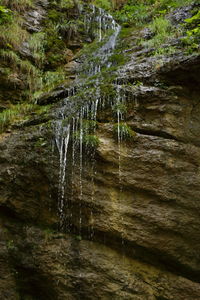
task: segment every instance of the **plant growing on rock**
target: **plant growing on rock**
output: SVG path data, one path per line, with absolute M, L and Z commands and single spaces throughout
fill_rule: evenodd
M 83 132 L 87 134 L 88 133 L 92 133 L 96 130 L 97 126 L 97 122 L 93 120 L 89 120 L 85 119 L 83 121 Z
M 63 82 L 66 78 L 66 76 L 64 70 L 62 68 L 58 68 L 54 71 L 47 71 L 43 73 L 43 78 L 42 76 L 43 84 L 43 88 L 46 90 L 44 91 L 48 91 L 53 88 L 59 83 Z
M 89 149 L 96 149 L 99 145 L 99 138 L 95 135 L 87 134 L 89 135 L 84 135 L 83 140 L 83 144 L 85 144 L 85 146 Z
M 39 115 L 45 113 L 49 110 L 50 106 L 47 106 L 41 107 L 35 104 L 25 103 L 21 103 L 23 104 L 11 105 L 10 108 L 3 110 L 0 114 L 0 133 L 1 133 L 5 131 L 9 128 L 9 126 L 14 124 L 25 120 L 29 118 L 31 113 L 35 113 Z
M 28 37 L 28 33 L 21 27 L 19 18 L 15 17 L 12 21 L 7 24 L 2 24 L 0 28 L 0 43 L 1 47 L 5 48 L 11 48 L 17 50 L 18 50 L 23 41 Z
M 150 40 L 144 41 L 141 43 L 145 46 L 149 48 L 160 48 L 160 44 L 161 45 L 169 40 L 173 35 L 173 31 L 172 26 L 169 20 L 168 21 L 165 17 L 161 16 L 154 19 L 152 23 L 149 26 L 150 31 L 152 32 L 153 36 Z
M 113 65 L 115 66 L 116 64 L 117 66 L 124 65 L 126 61 L 126 60 L 125 56 L 121 53 L 117 53 L 113 54 L 113 55 L 109 57 L 109 60 L 112 64 Z
M 193 15 L 194 16 L 185 20 L 185 26 L 187 30 L 186 33 L 186 37 L 182 38 L 182 42 L 186 45 L 188 49 L 187 49 L 189 53 L 191 53 L 199 49 L 200 37 L 200 11 L 199 11 Z
M 38 33 L 32 34 L 29 40 L 29 44 L 30 50 L 36 63 L 38 67 L 42 67 L 42 65 L 45 59 L 45 52 L 46 36 L 44 32 L 40 32 Z
M 111 3 L 111 1 L 107 0 L 95 0 L 91 2 L 93 3 L 93 4 L 102 8 L 108 11 L 112 8 Z
M 3 6 L 0 6 L 0 25 L 2 25 L 2 24 L 10 22 L 12 18 L 12 15 L 11 10 L 10 10 Z
M 127 110 L 127 108 L 126 104 L 119 102 L 120 103 L 115 103 L 113 107 L 112 106 L 112 111 L 116 114 L 118 113 L 122 114 L 126 114 Z
M 101 93 L 102 96 L 106 98 L 110 97 L 112 98 L 116 97 L 116 91 L 113 84 L 109 83 L 111 84 L 107 83 L 108 84 L 104 83 L 100 85 Z
M 124 122 L 120 122 L 118 125 L 118 123 L 114 124 L 113 129 L 114 136 L 115 138 L 117 137 L 118 139 L 118 135 L 120 136 L 120 140 L 132 140 L 135 136 L 136 138 L 136 133 L 132 130 L 128 124 Z
M 9 7 L 10 9 L 15 10 L 20 12 L 24 12 L 27 8 L 29 8 L 33 6 L 33 1 L 31 0 L 17 0 L 13 1 L 7 0 L 2 0 L 3 5 L 5 5 Z
M 144 23 L 147 19 L 149 14 L 149 7 L 143 3 L 142 3 L 135 1 L 128 1 L 128 3 L 124 5 L 122 9 L 120 11 L 116 11 L 115 14 L 115 16 L 119 22 L 123 23 L 126 26 L 136 25 L 140 25 Z
M 60 3 L 60 7 L 65 9 L 69 9 L 74 7 L 75 3 L 73 0 L 61 0 Z

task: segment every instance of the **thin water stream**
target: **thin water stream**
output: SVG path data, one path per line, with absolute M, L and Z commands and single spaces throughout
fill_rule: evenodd
M 79 228 L 79 234 L 81 235 L 83 219 L 82 210 L 83 187 L 84 149 L 84 145 L 89 143 L 85 137 L 94 137 L 96 129 L 97 111 L 105 106 L 106 99 L 101 94 L 99 77 L 97 77 L 94 83 L 95 89 L 90 101 L 85 101 L 80 99 L 80 107 L 73 112 L 71 118 L 68 118 L 69 112 L 73 98 L 83 90 L 87 88 L 85 82 L 88 78 L 79 80 L 79 76 L 72 87 L 68 89 L 68 97 L 64 100 L 62 108 L 58 112 L 58 119 L 55 123 L 55 142 L 59 152 L 60 162 L 58 193 L 58 208 L 60 220 L 60 225 L 61 229 L 71 230 L 72 211 L 70 208 L 69 200 L 65 194 L 68 194 L 66 181 L 71 180 L 71 200 L 77 192 L 77 186 L 74 191 L 75 177 L 79 173 L 79 212 L 78 216 L 79 220 L 77 225 Z M 92 5 L 90 14 L 85 19 L 85 31 L 89 32 L 94 23 L 98 23 L 95 39 L 102 43 L 93 55 L 98 58 L 98 62 L 93 61 L 89 63 L 89 67 L 87 73 L 88 76 L 93 76 L 101 72 L 102 67 L 110 68 L 109 58 L 113 53 L 120 30 L 120 26 L 115 21 L 112 16 L 103 10 Z M 91 183 L 92 189 L 91 198 L 91 202 L 94 202 L 95 191 L 94 188 L 95 164 L 95 149 L 91 150 L 91 146 L 89 152 L 91 163 Z M 121 145 L 120 123 L 124 117 L 119 108 L 117 111 L 118 121 L 118 136 L 119 168 L 119 183 L 121 186 L 121 161 L 120 157 Z M 94 220 L 93 212 L 91 207 L 90 224 L 90 238 L 92 239 L 94 235 L 94 230 L 93 226 Z M 117 105 L 123 101 L 120 95 L 120 90 L 116 84 L 117 100 Z M 92 129 L 84 123 L 93 124 Z M 106 36 L 108 31 L 110 35 Z M 76 156 L 79 152 L 79 158 Z M 70 150 L 68 145 L 71 145 Z M 111 101 L 111 108 L 113 104 Z

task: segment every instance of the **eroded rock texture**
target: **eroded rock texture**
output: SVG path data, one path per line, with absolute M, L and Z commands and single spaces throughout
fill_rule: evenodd
M 62 215 L 62 230 L 60 229 L 61 217 L 58 210 L 59 196 L 59 175 L 60 169 L 59 154 L 54 142 L 55 138 L 55 131 L 51 123 L 57 117 L 56 112 L 63 103 L 58 101 L 68 96 L 69 90 L 63 85 L 51 92 L 46 93 L 38 100 L 38 104 L 45 105 L 50 103 L 55 105 L 48 115 L 33 115 L 28 119 L 10 126 L 6 133 L 0 134 L 0 299 L 11 300 L 115 299 L 152 300 L 200 300 L 200 260 L 199 256 L 200 242 L 200 218 L 199 214 L 200 184 L 200 101 L 199 97 L 200 71 L 200 61 L 198 55 L 184 56 L 181 52 L 161 58 L 148 56 L 151 50 L 138 49 L 133 40 L 139 38 L 132 36 L 131 41 L 133 48 L 125 51 L 131 59 L 119 71 L 114 83 L 120 87 L 126 99 L 126 123 L 135 135 L 119 143 L 114 129 L 117 121 L 109 101 L 102 110 L 98 110 L 97 115 L 98 127 L 96 133 L 100 142 L 95 152 L 90 152 L 84 148 L 81 173 L 79 151 L 71 161 L 73 145 L 71 139 L 68 151 L 65 184 L 64 209 Z M 1 69 L 0 111 L 6 108 L 6 98 L 13 103 L 18 101 L 26 86 L 26 80 L 19 74 L 14 74 L 7 79 L 7 74 Z M 82 48 L 83 41 L 91 43 L 91 37 L 75 35 L 73 41 L 67 41 L 68 48 L 63 53 L 65 67 L 71 81 L 75 80 L 77 70 L 83 61 L 74 54 Z M 34 7 L 24 13 L 24 25 L 28 32 L 35 33 L 42 30 L 49 5 L 55 6 L 54 1 L 36 1 Z M 191 7 L 169 15 L 175 25 L 185 18 L 190 16 Z M 19 50 L 20 56 L 31 59 L 32 54 L 26 41 Z M 112 4 L 119 8 L 124 1 L 115 0 Z M 76 108 L 76 103 L 69 106 L 69 118 L 71 111 Z M 143 31 L 144 39 L 152 33 Z
M 142 80 L 142 84 L 136 87 L 126 86 L 125 91 L 128 96 L 128 113 L 127 122 L 137 135 L 132 139 L 121 143 L 120 150 L 116 138 L 113 134 L 113 123 L 110 108 L 98 112 L 97 118 L 99 123 L 97 134 L 101 142 L 95 154 L 95 165 L 86 152 L 84 156 L 82 184 L 80 188 L 80 174 L 76 168 L 71 187 L 67 175 L 66 190 L 67 205 L 65 209 L 66 227 L 63 234 L 58 232 L 59 219 L 58 212 L 58 194 L 59 160 L 57 150 L 52 150 L 51 143 L 53 138 L 52 129 L 47 123 L 39 124 L 30 121 L 25 128 L 1 135 L 0 144 L 0 204 L 1 208 L 0 299 L 134 299 L 185 300 L 200 299 L 200 262 L 199 258 L 200 238 L 199 204 L 200 190 L 200 159 L 199 78 L 199 57 L 185 59 L 181 56 L 165 62 L 158 67 L 156 60 L 149 58 L 138 64 L 135 59 L 137 52 L 131 62 L 122 68 L 118 81 L 121 85 L 125 79 L 132 83 L 137 80 Z M 81 212 L 81 230 L 80 227 L 80 210 Z

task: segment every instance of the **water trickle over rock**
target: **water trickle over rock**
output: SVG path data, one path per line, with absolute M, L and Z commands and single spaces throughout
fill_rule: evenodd
M 106 62 L 108 67 L 112 58 L 112 46 L 105 51 L 106 42 L 115 40 L 115 30 L 106 35 L 106 17 L 111 27 L 112 19 L 96 8 L 90 7 L 87 16 L 96 22 L 92 30 L 89 26 L 90 22 L 85 21 L 89 42 L 95 37 L 98 45 L 93 53 L 97 56 L 101 51 L 102 57 L 84 61 L 84 55 L 77 58 L 79 65 L 83 67 L 74 83 L 67 89 L 60 86 L 51 95 L 52 110 L 46 115 L 33 115 L 23 123 L 12 127 L 0 136 L 0 231 L 1 235 L 0 262 L 0 299 L 11 300 L 29 299 L 76 300 L 84 299 L 183 300 L 200 299 L 199 227 L 200 163 L 199 80 L 199 56 L 185 54 L 181 53 L 162 57 L 162 65 L 159 58 L 149 56 L 133 45 L 134 50 L 128 49 L 129 59 L 115 74 L 112 67 L 107 74 L 102 66 Z M 85 9 L 83 4 L 79 8 L 79 13 L 84 14 Z M 71 13 L 77 17 L 77 11 L 72 9 Z M 80 40 L 72 45 L 80 46 Z M 52 138 L 54 151 L 50 146 Z M 78 74 L 73 71 L 73 79 Z
M 95 145 L 91 145 L 95 142 L 95 135 L 97 112 L 102 104 L 102 96 L 100 90 L 100 83 L 99 78 L 95 79 L 93 83 L 95 88 L 94 93 L 86 103 L 82 103 L 81 96 L 77 96 L 81 107 L 75 110 L 74 116 L 69 116 L 69 102 L 74 100 L 73 97 L 77 95 L 83 89 L 87 92 L 87 86 L 84 79 L 78 79 L 81 75 L 81 71 L 75 82 L 73 87 L 68 90 L 67 94 L 69 95 L 63 102 L 63 106 L 58 111 L 59 118 L 55 123 L 55 141 L 59 152 L 60 160 L 60 167 L 58 199 L 59 214 L 61 221 L 61 227 L 64 227 L 64 217 L 64 207 L 67 207 L 67 199 L 65 198 L 66 176 L 70 177 L 73 183 L 73 173 L 76 172 L 72 169 L 78 166 L 74 164 L 75 156 L 79 151 L 79 166 L 78 164 L 80 178 L 79 183 L 80 202 L 79 213 L 79 231 L 81 235 L 82 211 L 81 205 L 83 185 L 82 181 L 83 161 L 83 149 L 84 145 L 89 148 L 94 147 L 91 155 L 94 165 L 94 158 Z M 85 73 L 84 68 L 88 69 L 88 73 L 89 78 L 100 72 L 102 67 L 106 65 L 108 68 L 112 65 L 108 61 L 109 57 L 113 54 L 113 50 L 115 49 L 117 37 L 120 31 L 120 26 L 115 21 L 112 16 L 103 10 L 92 5 L 91 8 L 91 14 L 85 18 L 85 28 L 89 33 L 91 27 L 95 20 L 98 24 L 97 38 L 102 44 L 95 52 L 93 55 L 99 59 L 98 62 L 93 61 L 89 63 L 89 68 L 86 63 L 83 68 L 82 73 Z M 68 161 L 67 157 L 69 144 L 70 139 L 72 142 L 72 152 L 69 161 L 73 161 L 72 168 L 70 174 L 68 168 Z M 83 122 L 94 122 L 92 136 L 89 129 Z M 118 109 L 118 132 L 120 137 L 120 129 L 119 124 L 122 114 Z M 121 101 L 119 93 L 118 95 L 117 104 Z M 108 31 L 112 32 L 107 36 L 105 36 Z M 71 216 L 70 208 L 67 213 Z M 118 139 L 118 143 L 120 144 L 120 139 Z M 70 229 L 71 224 L 68 224 Z

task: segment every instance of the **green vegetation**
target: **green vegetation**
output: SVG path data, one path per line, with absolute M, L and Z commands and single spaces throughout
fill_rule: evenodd
M 80 235 L 76 235 L 75 238 L 77 241 L 81 241 L 82 240 L 82 236 Z
M 8 240 L 6 245 L 8 250 L 8 251 L 12 251 L 16 249 L 15 245 L 13 240 Z
M 35 3 L 31 0 L 17 0 L 13 1 L 7 0 L 1 0 L 0 13 L 0 48 L 1 72 L 7 80 L 8 82 L 14 78 L 23 84 L 23 89 L 21 89 L 19 101 L 25 99 L 30 102 L 43 91 L 47 91 L 56 85 L 66 80 L 65 69 L 59 67 L 67 63 L 65 52 L 68 40 L 66 30 L 71 38 L 74 33 L 72 31 L 72 24 L 64 29 L 64 22 L 66 19 L 66 9 L 74 7 L 74 1 L 66 0 L 62 0 L 59 4 L 55 1 L 50 4 L 52 8 L 48 10 L 48 17 L 45 22 L 44 27 L 44 31 L 30 34 L 27 30 L 24 29 L 23 13 Z M 24 53 L 22 51 L 25 44 L 25 51 L 27 51 L 27 58 L 24 57 Z M 83 26 L 79 24 L 78 26 L 82 28 Z
M 103 82 L 100 86 L 101 91 L 101 95 L 104 97 L 108 97 L 106 98 L 110 97 L 113 98 L 116 96 L 116 90 L 114 89 L 114 85 L 110 83 Z
M 99 144 L 99 140 L 97 136 L 94 134 L 97 128 L 97 122 L 93 120 L 83 119 L 82 122 L 82 142 L 85 147 L 90 150 L 93 149 L 97 148 Z M 80 130 L 77 130 L 74 134 L 74 138 L 79 141 L 80 139 Z M 68 120 L 66 120 L 67 122 L 68 125 Z
M 118 113 L 118 112 L 122 114 L 124 114 L 128 111 L 127 110 L 126 104 L 120 102 L 118 103 L 117 103 L 114 105 L 112 109 L 114 113 Z
M 97 6 L 102 8 L 108 11 L 112 8 L 111 1 L 107 0 L 93 0 L 92 3 Z
M 1 0 L 1 3 L 6 6 L 12 10 L 15 10 L 19 12 L 23 12 L 28 8 L 32 6 L 33 4 L 32 0 L 16 0 L 12 1 L 8 0 Z
M 42 137 L 40 137 L 37 141 L 34 146 L 37 148 L 41 148 L 45 146 L 46 146 L 47 142 L 48 141 L 44 141 L 46 140 Z
M 10 10 L 5 7 L 0 5 L 0 25 L 10 22 L 12 18 L 12 15 L 11 10 Z
M 85 144 L 88 149 L 94 149 L 98 147 L 99 145 L 99 140 L 97 136 L 95 135 L 91 135 L 87 134 L 89 135 L 84 135 L 83 138 L 83 144 Z
M 72 0 L 61 0 L 60 3 L 60 7 L 62 8 L 69 9 L 74 7 L 74 1 Z
M 89 133 L 93 133 L 96 129 L 97 127 L 97 122 L 93 120 L 89 120 L 85 119 L 83 121 L 83 132 L 87 134 Z
M 118 124 L 119 123 L 114 124 L 113 128 L 114 136 L 117 137 L 118 137 L 118 132 L 119 130 L 121 140 L 129 140 L 133 139 L 136 135 L 136 133 L 131 129 L 129 125 L 128 126 L 125 122 L 121 122 Z
M 125 16 L 124 22 L 126 21 L 129 23 L 125 24 L 125 28 L 122 30 L 121 37 L 126 39 L 132 30 L 137 27 L 146 26 L 149 30 L 151 38 L 147 39 L 141 39 L 138 44 L 142 46 L 153 50 L 150 55 L 168 55 L 172 54 L 176 52 L 176 47 L 169 44 L 173 38 L 177 38 L 186 35 L 182 40 L 184 45 L 188 48 L 188 52 L 192 53 L 200 47 L 198 47 L 200 38 L 199 11 L 195 12 L 192 18 L 185 20 L 185 26 L 180 25 L 175 27 L 171 24 L 170 20 L 166 18 L 166 14 L 170 12 L 174 9 L 180 6 L 189 4 L 194 2 L 190 0 L 179 0 L 173 1 L 169 0 L 165 1 L 162 0 L 158 1 L 148 1 L 139 2 L 135 1 L 133 6 L 133 1 L 128 1 L 121 11 L 117 12 L 122 19 Z M 139 8 L 143 7 L 145 13 L 143 15 Z M 132 24 L 131 20 L 131 16 L 135 22 L 136 23 Z M 126 24 L 133 27 L 126 28 Z M 143 16 L 146 14 L 146 17 Z
M 61 67 L 54 71 L 50 71 L 44 72 L 43 77 L 43 88 L 46 92 L 47 91 L 51 89 L 59 83 L 60 83 L 66 80 L 66 75 L 63 69 Z
M 44 237 L 45 242 L 48 242 L 52 237 L 53 234 L 54 236 L 55 232 L 55 231 L 50 228 L 47 228 L 43 230 L 44 236 Z
M 21 27 L 20 22 L 21 24 L 21 18 L 14 16 L 9 23 L 5 24 L 1 24 L 0 29 L 0 46 L 5 49 L 8 48 L 18 50 L 23 41 L 28 37 L 28 33 Z
M 140 26 L 144 24 L 149 22 L 154 16 L 159 16 L 164 15 L 171 10 L 184 5 L 187 5 L 193 2 L 192 0 L 128 0 L 126 4 L 122 7 L 122 9 L 115 12 L 115 16 L 118 20 L 120 22 L 125 26 Z
M 88 133 L 89 132 L 83 131 L 82 142 L 85 147 L 89 150 L 97 148 L 99 144 L 99 139 L 96 135 Z M 80 131 L 76 131 L 74 134 L 74 139 L 75 137 L 76 141 L 80 141 Z
M 28 119 L 29 118 L 31 113 L 42 114 L 47 112 L 49 108 L 49 106 L 47 106 L 41 107 L 35 104 L 25 103 L 21 103 L 23 104 L 11 105 L 9 109 L 2 110 L 4 111 L 0 113 L 0 133 L 6 131 L 9 126 L 23 121 Z
M 142 3 L 140 3 L 136 1 L 128 1 L 128 3 L 121 9 L 123 10 L 117 11 L 115 12 L 115 16 L 119 22 L 124 24 L 124 26 L 139 25 L 143 24 L 148 19 L 149 15 L 150 9 L 149 5 L 146 5 Z
M 10 8 L 7 11 L 10 18 L 6 18 L 6 22 L 0 22 L 0 48 L 1 46 L 0 54 L 0 58 L 2 66 L 2 71 L 3 69 L 7 70 L 7 75 L 3 70 L 3 72 L 7 77 L 8 83 L 11 78 L 23 78 L 25 88 L 21 92 L 25 98 L 28 94 L 28 100 L 32 96 L 30 92 L 41 87 L 41 81 L 40 79 L 41 73 L 35 65 L 30 60 L 22 58 L 20 53 L 20 49 L 23 42 L 27 41 L 29 37 L 29 33 L 23 28 L 23 22 L 20 13 L 24 9 L 31 5 L 31 1 L 14 1 L 14 2 L 3 0 L 3 4 Z
M 172 50 L 174 49 L 170 48 L 171 49 L 166 48 L 166 49 L 162 47 L 162 49 L 160 46 L 169 41 L 174 35 L 174 31 L 172 25 L 169 20 L 162 16 L 155 18 L 151 24 L 149 26 L 150 31 L 152 32 L 153 36 L 150 40 L 144 41 L 143 40 L 142 45 L 148 48 L 152 48 L 157 49 L 152 53 L 157 54 L 161 54 L 173 52 Z
M 40 87 L 41 85 L 40 76 L 40 72 L 30 61 L 26 60 L 22 60 L 14 51 L 10 50 L 0 50 L 0 58 L 4 60 L 3 61 L 8 63 L 11 67 L 12 65 L 12 71 L 18 71 L 21 73 L 26 75 L 26 81 L 27 85 L 30 90 L 33 90 Z
M 108 61 L 111 62 L 113 66 L 117 66 L 124 65 L 126 61 L 126 60 L 125 56 L 121 53 L 115 53 L 111 56 L 110 56 Z
M 45 49 L 46 37 L 44 32 L 40 32 L 31 35 L 29 40 L 29 44 L 30 50 L 32 54 L 36 64 L 38 67 L 42 67 L 43 64 L 45 59 Z
M 193 52 L 198 50 L 199 49 L 200 39 L 200 11 L 198 11 L 190 18 L 185 20 L 185 26 L 187 30 L 186 33 L 186 38 L 185 36 L 182 40 L 184 44 L 187 48 L 187 50 L 189 53 L 193 53 Z
M 69 61 L 67 51 L 72 51 L 72 56 L 80 57 L 87 62 L 82 64 L 85 72 L 94 64 L 102 63 L 95 53 L 105 41 L 100 42 L 95 39 L 95 34 L 99 28 L 98 22 L 94 21 L 86 37 L 84 25 L 84 15 L 74 8 L 76 1 L 70 0 L 52 0 L 47 11 L 47 18 L 43 21 L 44 31 L 36 33 L 29 33 L 23 24 L 23 16 L 25 11 L 34 5 L 34 0 L 1 0 L 0 11 L 0 47 L 1 73 L 8 81 L 14 77 L 19 84 L 21 91 L 18 101 L 25 100 L 28 104 L 24 104 L 26 110 L 21 113 L 16 105 L 11 107 L 0 114 L 1 131 L 17 120 L 22 118 L 31 111 L 31 101 L 43 92 L 49 91 L 62 82 L 71 82 L 67 71 L 64 67 Z M 99 86 L 101 97 L 116 98 L 116 91 L 113 86 L 118 67 L 125 64 L 128 56 L 123 53 L 123 47 L 129 48 L 129 41 L 131 47 L 140 45 L 141 49 L 145 47 L 152 50 L 148 55 L 155 55 L 172 54 L 176 51 L 176 47 L 170 45 L 170 41 L 175 37 L 185 36 L 182 40 L 182 49 L 192 54 L 199 49 L 200 35 L 200 12 L 196 10 L 191 18 L 185 20 L 185 25 L 175 28 L 165 16 L 175 8 L 194 2 L 190 0 L 129 0 L 119 9 L 114 10 L 111 0 L 92 0 L 88 2 L 110 11 L 122 25 L 122 30 L 120 34 L 121 44 L 108 59 L 111 65 L 108 69 L 106 65 L 101 68 L 101 72 L 88 78 L 81 92 L 73 98 L 74 102 L 81 97 L 82 102 L 92 100 L 96 91 L 95 83 L 98 78 L 102 81 Z M 96 144 L 93 134 L 95 125 L 86 124 L 85 136 L 88 135 L 85 144 Z M 137 30 L 137 34 L 143 27 L 149 27 L 150 37 L 142 39 L 132 31 Z M 125 114 L 127 109 L 124 104 L 116 104 L 113 108 L 113 112 Z M 102 33 L 106 40 L 112 33 L 112 29 L 110 32 Z M 27 44 L 27 55 L 22 52 L 23 44 Z M 77 2 L 85 4 L 83 0 Z M 91 12 L 91 8 L 87 8 L 88 12 Z M 134 84 L 133 88 L 139 85 Z M 5 99 L 11 101 L 13 99 Z

